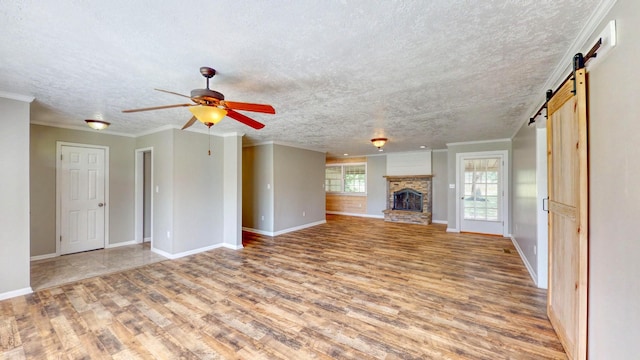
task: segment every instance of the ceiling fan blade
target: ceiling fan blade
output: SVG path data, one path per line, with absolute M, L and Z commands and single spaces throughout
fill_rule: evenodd
M 194 104 L 177 104 L 173 105 L 169 105 L 152 107 L 135 109 L 122 110 L 123 113 L 129 113 L 146 111 L 153 110 L 165 109 L 169 108 L 184 107 L 191 106 Z
M 224 105 L 229 108 L 235 110 L 240 110 L 256 112 L 264 113 L 275 114 L 275 109 L 271 105 L 263 104 L 258 104 L 246 103 L 238 102 L 224 101 Z
M 185 124 L 181 129 L 182 130 L 184 130 L 190 127 L 194 124 L 197 119 L 195 116 L 192 116 L 190 120 L 186 123 Z
M 190 98 L 190 96 L 189 96 L 174 92 L 161 89 L 159 89 L 155 88 L 154 90 L 158 91 L 175 95 L 187 98 Z
M 265 125 L 250 118 L 231 109 L 227 109 L 227 116 L 228 116 L 238 121 L 255 129 L 262 129 Z

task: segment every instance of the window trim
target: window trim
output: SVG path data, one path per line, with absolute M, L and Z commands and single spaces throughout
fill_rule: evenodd
M 346 163 L 329 163 L 325 165 L 325 193 L 335 195 L 358 196 L 366 196 L 368 188 L 367 179 L 367 171 L 368 171 L 366 162 L 350 162 Z M 345 167 L 349 166 L 364 166 L 364 188 L 365 192 L 345 192 Z M 340 167 L 341 171 L 341 191 L 331 191 L 327 190 L 326 181 L 326 167 Z

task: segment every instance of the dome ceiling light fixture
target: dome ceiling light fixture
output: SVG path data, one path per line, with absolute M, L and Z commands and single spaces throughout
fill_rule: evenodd
M 90 128 L 97 130 L 102 130 L 107 128 L 110 124 L 110 123 L 105 121 L 92 119 L 86 119 L 85 121 Z
M 385 145 L 388 139 L 386 138 L 375 138 L 370 140 L 375 147 L 377 147 L 379 151 L 383 151 L 382 147 Z

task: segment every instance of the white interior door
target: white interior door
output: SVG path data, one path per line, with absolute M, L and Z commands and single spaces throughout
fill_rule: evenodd
M 59 250 L 60 254 L 66 254 L 96 249 L 105 248 L 105 148 L 62 145 L 59 149 L 60 156 L 58 170 L 60 172 L 58 190 L 60 203 Z
M 484 155 L 462 155 L 459 160 L 460 189 L 459 193 L 460 231 L 491 234 L 504 235 L 504 216 L 505 212 L 504 199 L 504 188 L 505 184 L 504 175 L 504 155 L 496 153 Z

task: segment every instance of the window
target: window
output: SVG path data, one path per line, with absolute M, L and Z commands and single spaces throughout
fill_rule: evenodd
M 366 164 L 360 163 L 355 163 L 353 164 L 345 164 L 327 165 L 325 175 L 325 189 L 327 192 L 350 193 L 362 194 L 366 193 Z
M 500 158 L 489 158 L 487 159 L 465 159 L 464 164 L 465 168 L 464 173 L 464 219 L 473 220 L 496 221 L 499 219 L 499 184 Z

